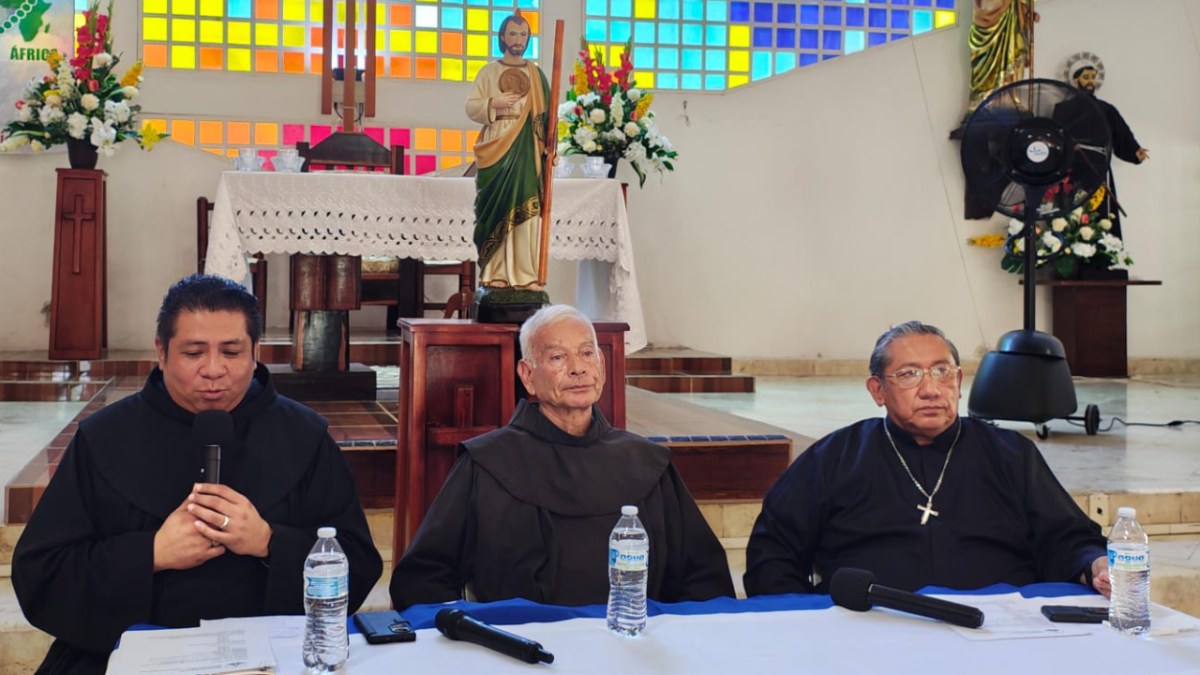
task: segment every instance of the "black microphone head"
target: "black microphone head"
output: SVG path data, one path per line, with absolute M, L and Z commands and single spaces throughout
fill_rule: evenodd
M 832 576 L 829 587 L 831 597 L 834 603 L 842 607 L 855 611 L 868 611 L 872 606 L 869 596 L 869 590 L 875 579 L 875 575 L 871 571 L 855 568 L 839 568 Z
M 228 412 L 221 410 L 206 410 L 195 414 L 192 430 L 192 438 L 199 446 L 212 445 L 217 445 L 229 448 L 234 442 L 234 426 L 232 418 Z
M 439 610 L 435 616 L 435 626 L 442 634 L 451 639 L 458 639 L 457 630 L 458 624 L 467 614 L 461 609 L 444 608 L 446 609 Z

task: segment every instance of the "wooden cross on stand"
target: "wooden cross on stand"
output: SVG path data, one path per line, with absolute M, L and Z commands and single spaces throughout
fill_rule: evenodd
M 455 388 L 455 403 L 454 407 L 455 427 L 436 427 L 430 426 L 427 431 L 428 438 L 431 443 L 438 446 L 455 447 L 460 443 L 498 428 L 494 425 L 472 426 L 474 406 L 474 387 L 470 385 L 460 385 Z
M 72 220 L 72 242 L 71 246 L 72 256 L 71 273 L 77 275 L 82 273 L 82 263 L 81 259 L 83 243 L 83 231 L 85 223 L 95 225 L 94 211 L 88 209 L 85 204 L 84 194 L 75 193 L 70 210 L 64 210 L 62 218 Z
M 345 7 L 345 17 L 343 39 L 344 52 L 342 88 L 342 119 L 344 132 L 351 133 L 355 131 L 357 108 L 356 92 L 358 63 L 357 48 L 358 29 L 356 6 L 359 0 L 343 0 Z M 364 117 L 374 117 L 376 113 L 376 34 L 377 0 L 361 0 L 365 6 L 365 31 L 364 40 L 367 53 L 363 62 L 365 92 L 363 99 Z M 339 0 L 324 0 L 321 85 L 321 113 L 327 115 L 333 113 L 334 89 L 333 59 L 334 51 L 334 20 Z

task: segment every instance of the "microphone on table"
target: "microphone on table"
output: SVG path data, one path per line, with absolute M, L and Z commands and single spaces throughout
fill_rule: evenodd
M 234 438 L 234 429 L 232 417 L 228 412 L 220 410 L 206 410 L 195 415 L 192 430 L 192 438 L 202 447 L 201 482 L 210 483 L 220 483 L 221 446 L 232 446 Z
M 969 628 L 978 628 L 984 623 L 984 615 L 982 611 L 974 607 L 875 584 L 875 574 L 869 571 L 855 568 L 840 568 L 833 575 L 829 587 L 832 600 L 836 605 L 855 611 L 865 612 L 873 606 L 879 606 Z
M 545 651 L 540 643 L 504 631 L 468 616 L 463 610 L 447 608 L 436 612 L 435 625 L 440 632 L 450 639 L 470 642 L 532 664 L 543 662 L 550 664 L 554 659 L 553 654 Z

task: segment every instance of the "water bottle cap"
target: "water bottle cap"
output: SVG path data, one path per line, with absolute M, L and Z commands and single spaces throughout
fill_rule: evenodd
M 323 526 L 318 529 L 318 538 L 334 538 L 336 535 L 336 528 L 331 526 Z
M 634 505 L 626 505 L 622 506 L 621 513 L 626 516 L 636 516 L 638 513 L 638 507 Z
M 1136 516 L 1136 509 L 1133 507 L 1120 507 L 1118 510 L 1118 518 L 1125 518 L 1134 519 Z

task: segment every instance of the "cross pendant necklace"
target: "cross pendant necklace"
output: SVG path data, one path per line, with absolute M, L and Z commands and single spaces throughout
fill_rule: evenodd
M 916 509 L 923 512 L 919 524 L 927 526 L 930 516 L 936 517 L 940 515 L 938 511 L 933 509 L 933 501 L 934 497 L 940 489 L 952 454 L 961 435 L 962 423 L 959 421 L 955 437 L 949 449 L 940 474 L 936 483 L 931 491 L 927 491 L 924 487 L 915 477 L 899 450 L 890 432 L 886 417 L 884 423 L 884 431 L 894 452 L 908 476 L 922 496 L 927 498 L 925 505 L 917 504 Z

